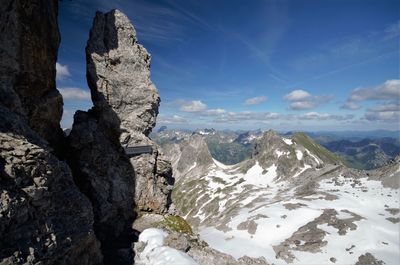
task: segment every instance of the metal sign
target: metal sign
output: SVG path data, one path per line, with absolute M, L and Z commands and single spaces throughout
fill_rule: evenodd
M 126 147 L 124 148 L 125 152 L 129 157 L 133 157 L 134 156 L 143 154 L 152 153 L 153 150 L 151 145 L 145 145 L 141 146 L 136 146 Z

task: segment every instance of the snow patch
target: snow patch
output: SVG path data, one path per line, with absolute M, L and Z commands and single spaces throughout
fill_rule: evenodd
M 282 155 L 286 155 L 286 156 L 290 153 L 288 152 L 277 150 L 275 150 L 275 154 L 276 154 L 278 158 L 282 156 Z
M 186 171 L 188 172 L 195 168 L 197 166 L 197 162 L 195 160 L 194 164 Z
M 246 172 L 246 174 L 244 177 L 246 181 L 246 184 L 251 184 L 257 186 L 266 186 L 272 183 L 275 177 L 276 178 L 277 176 L 277 166 L 274 164 L 265 170 L 268 171 L 264 174 L 263 175 L 264 170 L 260 165 L 258 161 L 256 161 L 256 164 Z
M 317 163 L 317 165 L 320 165 L 320 163 L 319 159 L 308 150 L 306 149 L 307 154 L 313 158 Z
M 177 250 L 173 248 L 167 246 L 163 246 L 164 240 L 168 235 L 166 232 L 160 229 L 153 228 L 149 228 L 144 230 L 139 236 L 139 242 L 147 243 L 146 247 L 140 255 L 140 260 L 137 264 L 150 265 L 163 265 L 168 264 L 191 265 L 198 265 L 190 256 L 183 252 Z
M 292 145 L 293 143 L 292 139 L 284 138 L 282 138 L 284 142 L 288 145 Z
M 298 160 L 301 160 L 303 157 L 303 153 L 299 150 L 294 151 L 296 152 L 296 156 Z

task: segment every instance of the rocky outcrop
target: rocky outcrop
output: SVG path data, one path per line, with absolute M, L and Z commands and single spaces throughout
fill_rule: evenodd
M 56 73 L 55 64 L 57 60 L 57 53 L 60 40 L 57 21 L 58 1 L 34 0 L 30 1 L 14 0 L 4 0 L 0 7 L 0 99 L 0 103 L 14 112 L 24 116 L 33 130 L 46 140 L 50 142 L 53 147 L 58 147 L 62 141 L 62 131 L 59 124 L 62 116 L 62 98 L 56 87 L 55 81 Z
M 74 172 L 74 177 L 80 188 L 89 197 L 94 209 L 96 234 L 102 243 L 103 249 L 116 250 L 127 247 L 131 239 L 129 231 L 137 209 L 162 213 L 168 211 L 173 181 L 171 166 L 148 136 L 155 123 L 160 99 L 157 91 L 150 79 L 150 55 L 137 41 L 135 30 L 127 17 L 117 9 L 106 13 L 96 12 L 86 49 L 87 61 L 87 77 L 94 106 L 89 112 L 76 112 L 73 127 L 68 137 L 69 160 Z M 151 146 L 151 152 L 136 154 L 130 157 L 125 153 L 124 148 L 142 146 Z
M 92 207 L 87 199 L 79 191 L 75 185 L 68 165 L 55 157 L 45 141 L 29 127 L 24 117 L 12 112 L 0 105 L 0 161 L 1 165 L 0 180 L 0 264 L 35 264 L 40 261 L 44 264 L 99 264 L 102 259 L 99 249 L 99 244 L 92 229 L 93 221 Z
M 74 183 L 70 168 L 53 154 L 53 147 L 57 148 L 62 134 L 59 124 L 62 111 L 62 99 L 55 87 L 55 65 L 59 40 L 57 21 L 57 0 L 10 1 L 6 0 L 0 8 L 0 164 L 0 264 L 101 264 L 102 258 L 98 241 L 93 231 L 93 212 L 88 199 L 80 192 Z
M 95 114 L 79 111 L 75 114 L 73 128 L 69 136 L 69 145 L 71 157 L 69 159 L 72 168 L 74 172 L 74 178 L 81 190 L 90 200 L 93 206 L 95 221 L 94 226 L 96 234 L 101 242 L 104 242 L 102 247 L 107 248 L 105 244 L 119 242 L 128 240 L 129 234 L 129 227 L 133 220 L 135 214 L 134 209 L 134 181 L 135 173 L 128 159 L 123 152 L 122 148 L 114 141 L 107 136 L 104 129 L 97 121 Z
M 150 79 L 150 56 L 144 47 L 137 43 L 136 31 L 127 17 L 121 11 L 114 10 L 105 14 L 97 12 L 95 16 L 86 49 L 87 59 L 87 73 L 88 83 L 91 91 L 94 108 L 98 113 L 99 119 L 112 130 L 119 129 L 121 144 L 135 144 L 144 141 L 155 125 L 160 99 L 156 88 Z
M 208 169 L 208 167 L 214 164 L 213 159 L 203 136 L 198 134 L 193 134 L 189 137 L 178 144 L 173 144 L 165 147 L 166 152 L 168 156 L 171 160 L 173 167 L 174 177 L 177 179 L 186 174 L 191 170 L 194 169 L 200 174 Z
M 136 33 L 134 28 L 127 17 L 117 9 L 105 14 L 97 13 L 95 18 L 86 50 L 87 56 L 87 75 L 94 105 L 93 109 L 99 122 L 104 128 L 108 128 L 107 135 L 112 138 L 118 136 L 119 143 L 124 147 L 151 145 L 153 150 L 151 154 L 144 154 L 129 158 L 136 174 L 136 181 L 135 200 L 139 209 L 160 212 L 166 212 L 170 203 L 170 193 L 173 182 L 171 168 L 169 163 L 148 136 L 155 124 L 160 99 L 156 88 L 150 79 L 150 56 L 144 47 L 137 42 Z

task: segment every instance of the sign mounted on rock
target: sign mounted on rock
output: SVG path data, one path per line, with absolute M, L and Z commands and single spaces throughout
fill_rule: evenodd
M 124 149 L 127 156 L 128 154 L 128 157 L 132 157 L 137 155 L 146 154 L 151 154 L 153 151 L 153 149 L 151 145 L 144 145 L 140 146 L 135 146 L 125 147 Z

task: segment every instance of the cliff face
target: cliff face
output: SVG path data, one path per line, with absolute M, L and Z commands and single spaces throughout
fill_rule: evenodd
M 94 209 L 95 222 L 94 227 L 104 249 L 115 249 L 126 248 L 131 240 L 129 231 L 137 210 L 150 211 L 157 213 L 167 213 L 170 203 L 170 196 L 173 182 L 171 166 L 148 136 L 155 123 L 160 99 L 157 91 L 150 79 L 150 54 L 137 42 L 135 30 L 127 17 L 117 9 L 107 13 L 96 12 L 86 49 L 88 83 L 91 93 L 94 107 L 87 112 L 77 112 L 74 117 L 74 125 L 68 138 L 69 160 L 74 172 L 75 181 L 90 200 Z M 151 152 L 138 154 L 129 158 L 123 148 L 142 146 L 151 146 Z
M 130 158 L 130 162 L 135 171 L 135 201 L 140 210 L 153 211 L 162 213 L 168 210 L 171 187 L 173 183 L 171 167 L 169 162 L 161 153 L 156 145 L 148 137 L 156 121 L 160 99 L 156 88 L 150 79 L 150 56 L 144 47 L 137 42 L 136 33 L 134 28 L 127 17 L 117 9 L 105 14 L 98 12 L 95 18 L 86 49 L 87 63 L 87 77 L 94 105 L 92 112 L 109 138 L 119 146 L 128 147 L 147 145 L 152 146 L 152 152 L 148 154 L 141 154 Z
M 62 131 L 59 124 L 61 119 L 63 102 L 61 95 L 56 88 L 55 80 L 56 72 L 55 66 L 60 38 L 57 21 L 58 7 L 58 1 L 50 1 L 40 0 L 24 1 L 4 0 L 0 7 L 0 58 L 0 103 L 11 110 L 27 118 L 28 125 L 42 137 L 56 147 L 61 143 Z
M 102 260 L 98 242 L 92 228 L 93 216 L 91 205 L 85 196 L 75 186 L 69 166 L 54 155 L 53 151 L 62 140 L 62 132 L 59 125 L 62 111 L 62 99 L 55 87 L 55 66 L 59 41 L 57 18 L 58 0 L 35 0 L 29 1 L 7 0 L 2 2 L 0 10 L 0 166 L 0 264 L 65 264 L 99 264 Z

